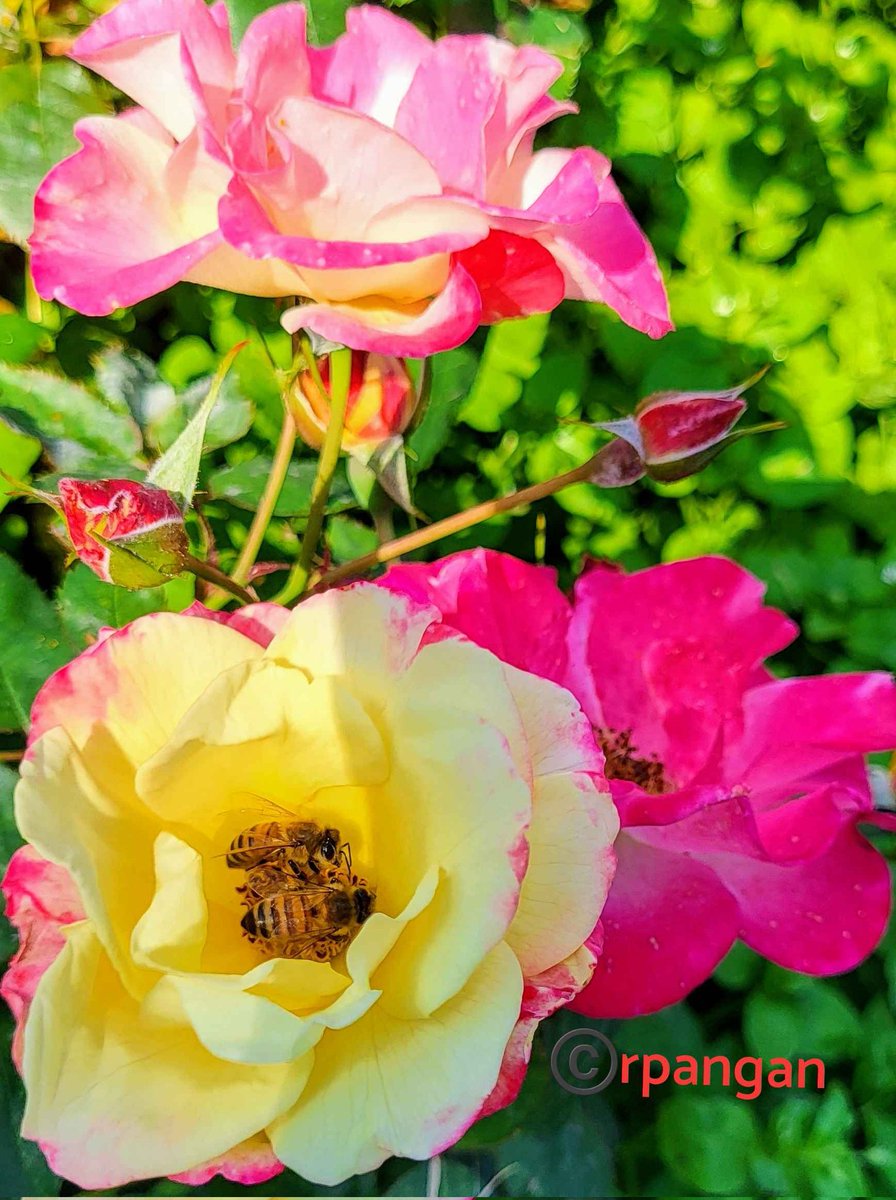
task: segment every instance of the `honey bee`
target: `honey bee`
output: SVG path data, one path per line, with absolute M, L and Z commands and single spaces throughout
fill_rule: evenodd
M 263 951 L 280 957 L 321 962 L 329 961 L 346 948 L 373 910 L 376 893 L 366 880 L 347 871 L 341 865 L 323 870 L 320 875 L 321 882 L 310 883 L 297 879 L 298 886 L 262 898 L 244 913 L 240 924 L 251 943 L 259 942 Z
M 338 829 L 322 827 L 314 821 L 286 820 L 272 820 L 253 825 L 242 831 L 233 838 L 226 856 L 227 867 L 249 870 L 277 858 L 281 851 L 288 851 L 297 863 L 307 864 L 313 873 L 323 864 L 336 862 L 340 855 L 340 835 Z

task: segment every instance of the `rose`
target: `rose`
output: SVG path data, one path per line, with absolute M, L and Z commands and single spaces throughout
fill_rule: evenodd
M 737 938 L 781 966 L 817 976 L 850 970 L 875 948 L 885 929 L 891 906 L 888 864 L 858 831 L 862 822 L 896 829 L 896 815 L 875 812 L 863 754 L 896 747 L 896 684 L 887 673 L 865 673 L 775 680 L 762 661 L 791 642 L 797 629 L 783 614 L 762 605 L 763 584 L 728 559 L 702 558 L 627 574 L 606 566 L 593 567 L 577 581 L 573 606 L 557 589 L 554 573 L 490 551 L 459 553 L 435 564 L 394 566 L 384 579 L 389 588 L 438 605 L 445 621 L 510 663 L 565 683 L 581 702 L 604 747 L 611 790 L 621 818 L 616 876 L 596 934 L 604 947 L 592 981 L 571 1006 L 591 1016 L 622 1017 L 653 1011 L 680 999 L 710 974 Z
M 413 417 L 417 402 L 417 395 L 407 370 L 401 360 L 388 356 L 355 351 L 352 356 L 351 372 L 341 447 L 347 451 L 369 455 L 381 446 L 402 434 Z M 330 417 L 330 396 L 320 388 L 309 370 L 305 370 L 297 377 L 290 396 L 290 410 L 302 438 L 312 449 L 321 449 Z M 329 384 L 329 356 L 318 363 L 320 379 L 326 389 Z
M 588 723 L 570 695 L 552 683 L 514 670 L 440 624 L 437 611 L 364 584 L 310 599 L 291 613 L 271 605 L 253 605 L 227 618 L 196 607 L 190 614 L 153 614 L 111 633 L 50 679 L 35 701 L 30 742 L 16 796 L 17 821 L 30 845 L 13 857 L 4 886 L 23 944 L 2 985 L 20 1023 L 17 1044 L 28 1097 L 22 1133 L 40 1143 L 56 1173 L 94 1190 L 164 1173 L 200 1183 L 218 1171 L 241 1183 L 261 1182 L 285 1163 L 306 1178 L 328 1184 L 374 1168 L 391 1154 L 424 1159 L 454 1142 L 478 1115 L 510 1101 L 521 1083 L 535 1024 L 586 983 L 595 958 L 582 944 L 597 919 L 609 882 L 617 822 Z M 329 964 L 263 956 L 241 934 L 240 873 L 227 868 L 224 852 L 237 832 L 268 817 L 265 799 L 339 830 L 351 847 L 354 868 L 377 888 L 376 908 L 341 959 Z
M 133 303 L 184 279 L 256 295 L 303 297 L 309 301 L 285 314 L 287 329 L 306 327 L 335 342 L 397 356 L 422 356 L 461 344 L 479 324 L 553 309 L 563 297 L 604 301 L 631 325 L 657 338 L 670 328 L 666 298 L 653 254 L 609 174 L 609 162 L 593 150 L 531 149 L 537 129 L 574 106 L 552 100 L 547 90 L 562 72 L 557 60 L 535 47 L 517 47 L 487 36 L 449 36 L 433 44 L 409 22 L 369 5 L 347 11 L 348 32 L 327 48 L 307 46 L 303 6 L 283 3 L 256 18 L 233 55 L 224 5 L 194 0 L 125 0 L 76 40 L 71 55 L 115 84 L 138 104 L 117 117 L 89 117 L 75 127 L 82 149 L 50 171 L 37 193 L 31 263 L 38 292 L 93 316 Z
M 94 481 L 61 478 L 58 485 L 59 499 L 40 493 L 33 493 L 57 506 L 63 517 L 74 553 L 104 581 L 130 588 L 158 587 L 184 570 L 189 544 L 182 513 L 168 493 L 160 488 L 127 480 L 104 480 Z

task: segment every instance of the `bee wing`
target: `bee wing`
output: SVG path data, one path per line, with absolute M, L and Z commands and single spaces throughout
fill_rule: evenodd
M 294 845 L 291 841 L 272 841 L 264 843 L 258 842 L 254 843 L 251 849 L 258 850 L 284 848 L 290 848 Z M 211 857 L 216 858 L 227 857 L 234 853 L 232 848 Z
M 326 939 L 332 939 L 340 941 L 347 941 L 343 934 L 340 938 L 339 927 L 335 926 L 324 927 L 302 937 L 285 941 L 284 947 L 297 953 L 307 949 L 319 942 Z
M 291 820 L 295 820 L 297 816 L 294 812 L 263 796 L 248 791 L 235 793 L 236 797 L 252 800 L 252 806 L 246 806 L 235 809 L 231 808 L 217 815 L 226 816 L 234 812 L 238 812 L 279 817 L 285 817 Z

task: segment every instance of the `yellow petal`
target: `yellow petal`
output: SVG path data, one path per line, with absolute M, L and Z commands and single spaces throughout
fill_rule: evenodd
M 152 901 L 135 926 L 131 939 L 131 956 L 138 965 L 157 970 L 199 971 L 208 922 L 208 910 L 202 886 L 202 858 L 196 851 L 172 834 L 163 831 L 156 839 L 154 849 L 156 888 Z
M 375 975 L 375 985 L 383 990 L 383 1003 L 393 1014 L 411 1018 L 431 1013 L 463 986 L 489 950 L 502 939 L 518 905 L 520 875 L 525 865 L 525 834 L 531 814 L 531 791 L 517 764 L 526 762 L 526 745 L 521 723 L 499 660 L 472 644 L 451 640 L 425 646 L 394 688 L 384 720 L 394 732 L 393 768 L 388 785 L 379 790 L 372 806 L 376 813 L 373 856 L 385 912 L 400 904 L 424 865 L 439 865 L 441 882 L 430 906 L 407 929 Z
M 220 986 L 214 976 L 167 975 L 162 978 L 143 1003 L 141 1017 L 149 1017 L 159 1023 L 188 1024 L 211 1055 L 229 1062 L 244 1064 L 265 1064 L 288 1063 L 300 1058 L 312 1049 L 324 1032 L 321 1025 L 299 1017 L 263 997 L 244 991 Z M 367 993 L 367 1008 L 377 996 Z
M 129 949 L 132 930 L 153 899 L 155 886 L 152 849 L 159 825 L 129 797 L 113 796 L 99 788 L 65 729 L 58 726 L 43 735 L 23 762 L 15 799 L 16 822 L 22 834 L 45 858 L 66 868 L 74 880 L 85 912 L 130 991 L 139 994 L 149 985 L 145 972 L 132 962 Z
M 109 636 L 51 677 L 34 702 L 32 738 L 57 724 L 66 728 L 77 746 L 83 749 L 92 728 L 104 726 L 125 757 L 136 767 L 166 743 L 178 720 L 218 674 L 238 663 L 260 657 L 263 649 L 249 638 L 218 622 L 180 614 L 158 613 L 145 616 Z
M 54 1172 L 89 1190 L 118 1187 L 135 1180 L 183 1172 L 221 1154 L 255 1134 L 278 1115 L 289 1110 L 304 1087 L 311 1059 L 287 1065 L 242 1067 L 213 1058 L 200 1044 L 191 1030 L 155 1024 L 140 1016 L 138 1006 L 125 992 L 88 923 L 72 928 L 67 944 L 39 983 L 25 1032 L 23 1074 L 28 1098 L 23 1123 L 23 1136 L 40 1141 Z
M 574 953 L 593 929 L 603 908 L 613 875 L 615 860 L 612 848 L 620 823 L 609 792 L 603 789 L 602 758 L 595 745 L 591 728 L 571 694 L 550 682 L 508 666 L 507 677 L 524 723 L 535 772 L 532 824 L 528 832 L 529 860 L 518 908 L 505 938 L 519 956 L 526 978 L 541 973 Z
M 380 735 L 370 717 L 341 681 L 334 679 L 309 680 L 303 671 L 266 659 L 237 667 L 220 676 L 181 721 L 162 750 L 142 766 L 137 775 L 137 791 L 161 819 L 187 824 L 207 837 L 217 837 L 220 850 L 226 850 L 232 835 L 253 822 L 239 806 L 261 801 L 262 808 L 255 821 L 278 815 L 262 811 L 267 800 L 296 811 L 309 804 L 322 787 L 381 783 L 389 771 Z
M 345 676 L 353 693 L 376 709 L 382 706 L 394 678 L 406 669 L 415 656 L 426 631 L 438 617 L 437 610 L 407 600 L 373 584 L 362 583 L 349 588 L 313 596 L 293 610 L 289 620 L 264 652 L 269 659 L 281 659 L 305 670 L 314 678 L 330 675 Z
M 454 1142 L 466 1128 L 495 1084 L 505 1047 L 520 1011 L 522 983 L 518 962 L 507 946 L 499 943 L 469 980 L 465 988 L 429 1019 L 409 1021 L 393 1018 L 379 1005 L 352 1028 L 323 1036 L 315 1052 L 315 1065 L 303 1095 L 294 1108 L 267 1128 L 275 1154 L 289 1167 L 316 1184 L 334 1185 L 355 1174 L 375 1169 L 391 1154 L 424 1160 Z

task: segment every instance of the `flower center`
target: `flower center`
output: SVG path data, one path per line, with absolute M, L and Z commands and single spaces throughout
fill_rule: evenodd
M 349 844 L 340 841 L 339 830 L 308 821 L 273 821 L 255 825 L 235 835 L 227 857 L 227 866 L 241 871 L 243 881 L 235 887 L 245 908 L 240 924 L 245 936 L 263 955 L 327 962 L 345 950 L 375 907 L 376 889 L 353 871 Z
M 634 783 L 646 792 L 657 795 L 672 790 L 672 785 L 666 778 L 663 765 L 657 756 L 639 757 L 632 741 L 632 730 L 617 731 L 610 729 L 595 728 L 595 735 L 604 753 L 606 761 L 605 773 L 608 780 L 616 779 Z

